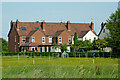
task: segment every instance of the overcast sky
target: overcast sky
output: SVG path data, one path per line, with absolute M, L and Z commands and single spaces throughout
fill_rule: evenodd
M 34 22 L 38 20 L 41 22 L 43 20 L 45 20 L 47 22 L 64 22 L 70 21 L 72 23 L 90 23 L 92 20 L 94 23 L 94 29 L 96 32 L 98 34 L 101 28 L 101 22 L 106 22 L 106 21 L 109 17 L 111 14 L 111 13 L 115 12 L 116 9 L 117 11 L 118 3 L 116 2 L 2 2 L 2 37 L 7 40 L 8 39 L 7 36 L 10 29 L 10 22 L 11 20 L 16 21 L 16 19 L 19 19 L 19 21 L 30 22 Z M 0 36 L 1 38 L 1 34 Z

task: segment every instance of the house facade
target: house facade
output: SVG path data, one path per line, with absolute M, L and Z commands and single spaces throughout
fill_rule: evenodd
M 99 39 L 103 39 L 109 35 L 109 31 L 106 27 L 106 25 L 109 23 L 103 23 L 102 21 L 101 25 L 101 29 L 98 35 Z M 112 49 L 110 47 L 106 47 L 102 49 L 106 52 L 110 52 Z
M 98 35 L 99 39 L 104 39 L 105 36 L 106 38 L 108 34 L 109 36 L 109 31 L 106 27 L 107 23 L 103 23 L 102 21 L 101 25 L 101 29 Z
M 61 52 L 61 50 L 59 49 L 55 49 L 53 48 L 53 44 L 56 43 L 59 45 L 62 44 L 66 44 L 67 46 L 68 51 L 71 51 L 70 45 L 74 43 L 74 33 L 76 32 L 79 40 L 89 40 L 93 41 L 96 37 L 96 40 L 98 37 L 94 30 L 94 24 L 93 22 L 89 23 L 70 23 L 70 21 L 67 21 L 67 23 L 61 23 L 63 22 L 57 23 L 48 23 L 44 20 L 41 22 L 38 21 L 34 22 L 20 22 L 17 18 L 16 22 L 11 21 L 10 26 L 11 27 L 8 36 L 8 42 L 9 52 L 13 52 L 28 51 L 46 52 Z

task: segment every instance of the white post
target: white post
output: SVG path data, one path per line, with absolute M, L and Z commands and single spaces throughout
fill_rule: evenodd
M 18 54 L 18 62 L 19 60 L 19 52 Z
M 33 64 L 35 64 L 34 58 L 33 60 Z
M 94 58 L 93 60 L 93 65 L 94 63 Z

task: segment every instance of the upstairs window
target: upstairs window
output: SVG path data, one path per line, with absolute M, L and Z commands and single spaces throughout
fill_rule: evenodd
M 62 43 L 62 37 L 59 37 L 59 43 Z
M 22 30 L 26 30 L 26 27 L 21 27 Z
M 16 41 L 16 35 L 15 37 L 15 43 Z
M 69 37 L 69 43 L 71 43 L 71 37 Z
M 49 36 L 49 43 L 52 43 L 52 36 Z
M 39 27 L 35 27 L 35 30 L 40 30 Z
M 42 43 L 45 43 L 45 37 L 42 37 Z
M 35 37 L 32 37 L 32 42 L 35 42 Z
M 22 42 L 26 42 L 26 36 L 22 36 Z

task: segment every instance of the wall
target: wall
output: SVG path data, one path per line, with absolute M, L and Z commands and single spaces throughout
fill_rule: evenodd
M 97 37 L 92 31 L 89 31 L 83 38 L 83 40 L 84 42 L 86 37 L 86 40 L 90 40 L 91 38 L 91 43 L 94 39 L 94 38 L 98 39 L 98 35 Z

